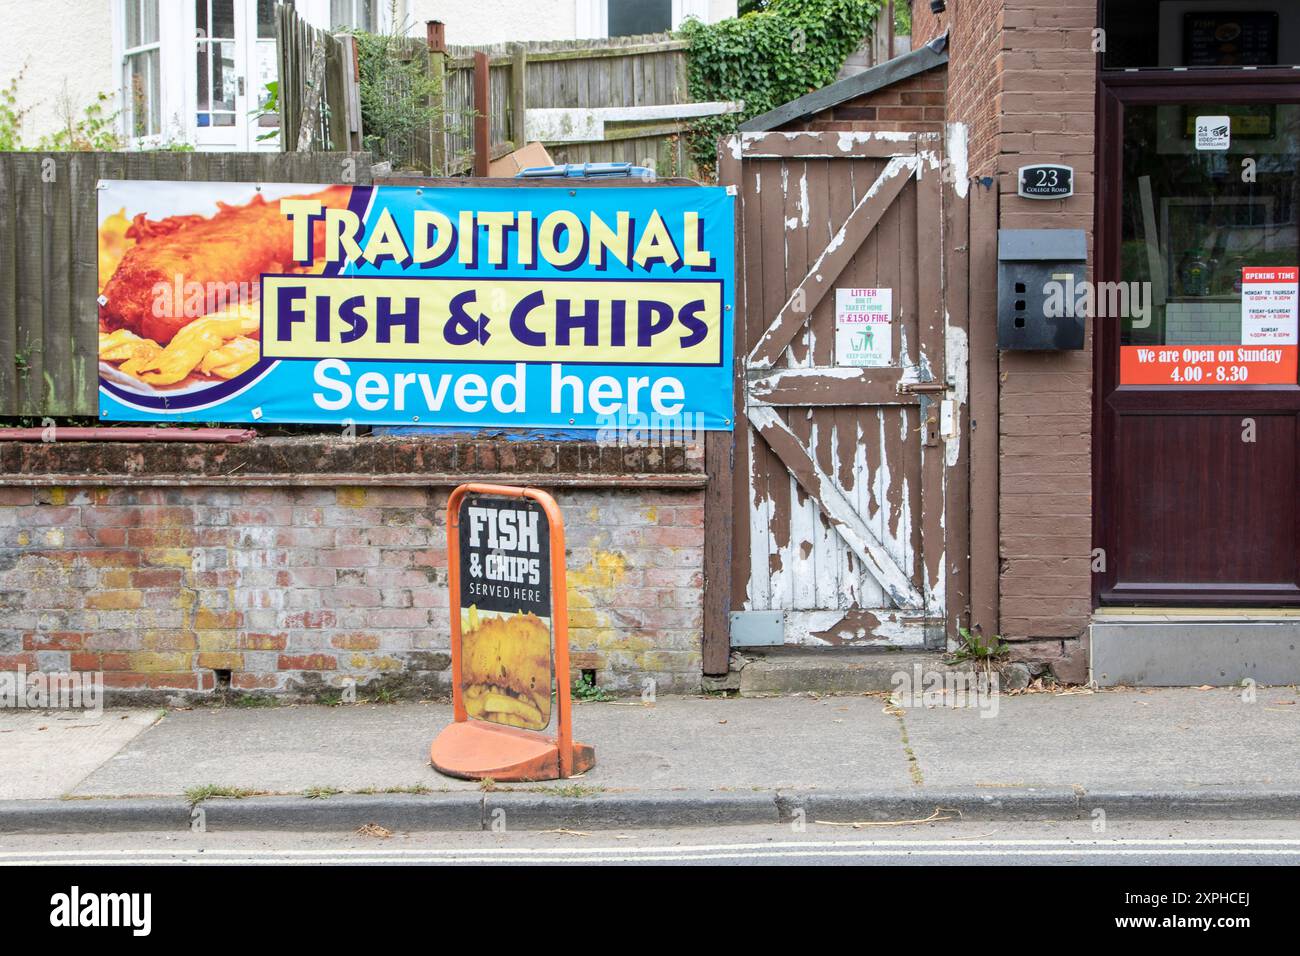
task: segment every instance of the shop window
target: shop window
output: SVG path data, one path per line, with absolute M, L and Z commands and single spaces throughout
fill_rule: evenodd
M 1124 209 L 1121 257 L 1122 282 L 1108 301 L 1096 303 L 1098 315 L 1121 318 L 1122 385 L 1221 386 L 1296 384 L 1296 265 L 1300 260 L 1300 219 L 1297 190 L 1300 179 L 1300 104 L 1289 102 L 1184 102 L 1129 106 L 1125 109 L 1122 172 Z
M 669 32 L 672 28 L 673 0 L 607 0 L 608 36 L 614 37 Z
M 123 0 L 123 113 L 126 131 L 131 138 L 138 139 L 158 135 L 161 131 L 160 42 L 158 0 Z
M 1293 0 L 1105 0 L 1102 16 L 1105 46 L 1102 65 L 1107 69 L 1214 69 L 1300 65 L 1300 5 Z

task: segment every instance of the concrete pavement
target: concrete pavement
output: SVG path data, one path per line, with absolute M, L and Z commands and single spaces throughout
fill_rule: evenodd
M 201 796 L 208 824 L 228 829 L 350 829 L 379 816 L 404 829 L 459 829 L 490 825 L 494 809 L 505 813 L 516 827 L 660 825 L 774 822 L 803 815 L 811 819 L 920 819 L 944 807 L 966 818 L 1080 819 L 1102 806 L 1123 816 L 1260 817 L 1300 814 L 1300 698 L 1294 688 L 1258 688 L 1253 699 L 1239 690 L 1158 689 L 1000 695 L 994 709 L 896 706 L 882 696 L 739 698 L 661 698 L 653 704 L 624 700 L 575 706 L 575 736 L 596 747 L 597 766 L 579 780 L 484 790 L 476 783 L 443 777 L 428 767 L 428 743 L 451 718 L 448 704 L 427 703 L 196 709 L 184 711 L 107 711 L 96 721 L 67 713 L 0 712 L 0 831 L 125 828 L 188 826 L 191 802 Z M 266 794 L 231 800 L 220 793 Z

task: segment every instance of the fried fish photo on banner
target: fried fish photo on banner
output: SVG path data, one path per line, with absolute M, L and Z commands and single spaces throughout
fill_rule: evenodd
M 216 207 L 193 208 L 197 194 L 184 183 L 112 182 L 100 185 L 98 242 L 100 378 L 133 393 L 163 396 L 197 392 L 230 381 L 253 369 L 261 358 L 259 309 L 262 274 L 319 272 L 322 266 L 302 267 L 293 258 L 293 224 L 279 210 L 282 199 L 315 199 L 328 208 L 347 208 L 353 187 L 292 184 L 208 184 L 226 194 L 214 202 L 209 191 L 205 200 Z M 316 242 L 323 238 L 324 221 L 315 223 Z

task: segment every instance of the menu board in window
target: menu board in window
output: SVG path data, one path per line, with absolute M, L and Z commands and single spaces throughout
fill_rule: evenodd
M 1279 16 L 1276 12 L 1226 13 L 1188 13 L 1184 19 L 1184 65 L 1191 67 L 1223 67 L 1273 65 L 1278 63 Z

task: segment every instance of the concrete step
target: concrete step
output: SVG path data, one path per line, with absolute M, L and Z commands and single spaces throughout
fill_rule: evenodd
M 1090 629 L 1091 678 L 1100 686 L 1236 686 L 1248 679 L 1262 685 L 1288 685 L 1300 683 L 1300 618 L 1257 611 L 1251 619 L 1238 612 L 1203 612 L 1181 615 L 1126 614 L 1114 611 L 1097 615 Z
M 779 651 L 761 655 L 748 653 L 733 660 L 732 688 L 743 696 L 801 693 L 850 694 L 890 692 L 899 685 L 899 673 L 908 675 L 910 681 L 916 673 L 951 672 L 975 673 L 973 666 L 968 664 L 951 666 L 944 663 L 944 654 L 936 652 L 846 651 L 810 649 L 805 650 Z

